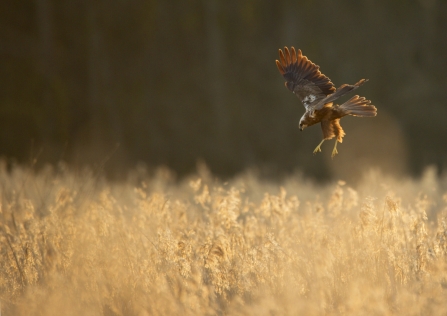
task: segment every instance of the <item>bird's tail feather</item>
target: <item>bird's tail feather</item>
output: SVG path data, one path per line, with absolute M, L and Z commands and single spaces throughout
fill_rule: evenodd
M 341 105 L 340 104 L 340 109 L 346 114 L 362 117 L 373 117 L 377 115 L 377 110 L 375 106 L 370 104 L 371 102 L 370 100 L 366 100 L 364 97 L 360 97 L 356 95 L 346 102 Z

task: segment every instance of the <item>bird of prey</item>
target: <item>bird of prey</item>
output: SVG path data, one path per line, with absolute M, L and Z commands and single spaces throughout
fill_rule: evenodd
M 299 128 L 301 131 L 305 128 L 320 122 L 323 133 L 323 139 L 315 149 L 313 153 L 321 152 L 321 146 L 324 141 L 336 137 L 335 145 L 332 152 L 332 159 L 337 153 L 337 143 L 342 141 L 345 134 L 340 124 L 340 119 L 347 115 L 363 117 L 374 117 L 377 113 L 376 107 L 370 104 L 372 102 L 356 95 L 346 102 L 340 105 L 332 103 L 343 95 L 356 89 L 369 80 L 363 78 L 354 85 L 344 84 L 336 90 L 334 85 L 329 78 L 320 72 L 319 66 L 310 61 L 306 56 L 303 56 L 301 50 L 296 51 L 292 46 L 290 51 L 286 46 L 283 51 L 279 48 L 279 54 L 280 60 L 276 60 L 276 64 L 280 72 L 286 80 L 285 86 L 299 98 L 303 104 L 306 110 L 299 123 Z

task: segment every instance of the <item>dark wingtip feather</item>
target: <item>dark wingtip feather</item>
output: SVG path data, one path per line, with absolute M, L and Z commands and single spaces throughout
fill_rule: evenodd
M 294 65 L 297 61 L 297 57 L 295 48 L 292 46 L 291 49 L 292 58 L 292 62 Z
M 370 80 L 368 79 L 362 79 L 358 81 L 355 85 L 356 86 L 360 86 L 367 82 L 368 81 Z
M 285 54 L 287 62 L 287 66 L 289 66 L 291 63 L 292 62 L 291 59 L 290 53 L 287 47 L 283 48 L 285 49 Z
M 279 60 L 276 60 L 276 64 L 279 71 L 283 76 L 285 72 Z
M 280 48 L 279 50 L 279 54 L 282 66 L 285 66 L 283 67 L 287 66 L 286 60 L 283 52 Z

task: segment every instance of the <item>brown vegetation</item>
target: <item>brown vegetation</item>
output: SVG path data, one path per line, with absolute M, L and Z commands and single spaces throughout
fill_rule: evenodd
M 342 181 L 325 186 L 313 184 L 298 175 L 291 176 L 280 184 L 263 181 L 249 172 L 226 183 L 218 182 L 205 170 L 179 183 L 173 182 L 170 172 L 162 169 L 150 176 L 143 170 L 134 171 L 125 183 L 112 183 L 99 179 L 88 171 L 74 173 L 61 165 L 55 169 L 49 168 L 37 173 L 19 166 L 8 172 L 3 165 L 0 169 L 1 210 L 0 217 L 0 295 L 2 315 L 294 315 L 340 314 L 345 315 L 445 315 L 447 311 L 447 237 L 445 179 L 437 179 L 433 170 L 428 170 L 421 180 L 402 179 L 398 181 L 374 172 L 365 175 L 363 180 L 353 188 Z

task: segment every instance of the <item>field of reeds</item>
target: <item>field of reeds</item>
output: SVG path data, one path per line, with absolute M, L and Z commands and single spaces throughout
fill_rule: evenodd
M 435 170 L 427 169 L 422 177 L 394 179 L 375 171 L 368 171 L 358 183 L 352 184 L 340 180 L 325 184 L 317 184 L 297 174 L 276 182 L 262 179 L 253 172 L 247 172 L 225 182 L 217 180 L 202 166 L 195 175 L 179 180 L 163 168 L 150 172 L 141 167 L 131 172 L 126 181 L 109 181 L 89 170 L 74 171 L 62 164 L 37 171 L 26 167 L 7 168 L 6 163 L 0 163 L 0 301 L 1 315 L 447 315 L 447 177 L 437 177 Z

